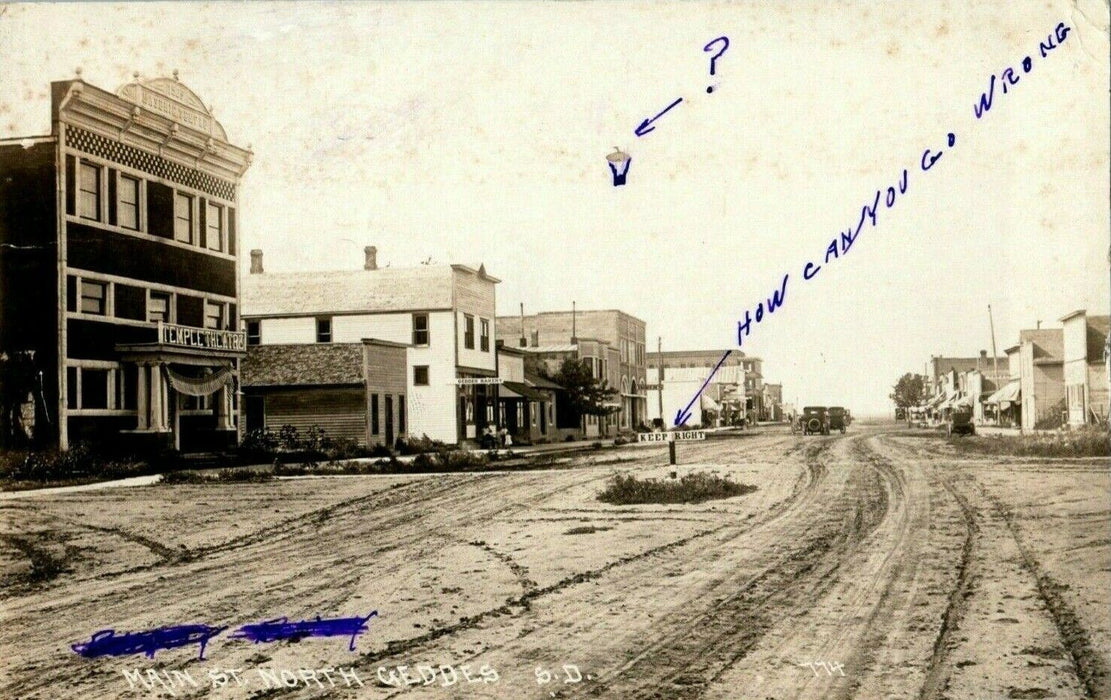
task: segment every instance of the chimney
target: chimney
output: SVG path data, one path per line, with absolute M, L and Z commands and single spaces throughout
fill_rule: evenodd
M 364 269 L 369 270 L 374 270 L 378 269 L 376 256 L 377 252 L 377 248 L 374 246 L 367 246 L 364 248 L 365 258 Z
M 1039 329 L 1040 331 L 1041 320 L 1037 320 L 1036 323 L 1036 329 Z
M 987 351 L 982 349 L 981 351 L 980 349 L 980 357 L 982 358 L 986 358 L 987 356 Z
M 250 252 L 251 261 L 250 274 L 263 274 L 263 251 L 260 249 L 252 249 Z

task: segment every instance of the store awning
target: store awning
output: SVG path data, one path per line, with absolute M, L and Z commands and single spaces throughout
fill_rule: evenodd
M 525 384 L 517 382 L 504 381 L 499 392 L 499 397 L 503 399 L 524 399 L 530 401 L 542 401 L 547 400 L 547 396 L 541 392 L 534 389 Z
M 959 400 L 959 392 L 954 391 L 949 393 L 941 403 L 936 407 L 940 410 L 949 409 L 955 406 Z
M 701 402 L 701 410 L 708 410 L 717 412 L 721 410 L 721 406 L 710 397 L 703 394 L 700 398 Z
M 1016 379 L 1011 381 L 1003 387 L 995 392 L 985 402 L 999 404 L 1021 401 L 1021 381 Z
M 971 397 L 967 396 L 963 396 L 953 401 L 952 405 L 954 408 L 959 407 L 972 407 L 972 401 Z

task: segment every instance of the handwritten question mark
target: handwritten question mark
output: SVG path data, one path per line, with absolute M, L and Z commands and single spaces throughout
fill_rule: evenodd
M 727 37 L 723 36 L 713 40 L 704 46 L 704 51 L 709 52 L 714 51 L 713 47 L 719 42 L 723 42 L 719 51 L 710 58 L 710 75 L 713 76 L 716 72 L 716 60 L 721 57 L 729 47 L 729 41 Z M 707 93 L 713 93 L 713 85 L 706 88 Z

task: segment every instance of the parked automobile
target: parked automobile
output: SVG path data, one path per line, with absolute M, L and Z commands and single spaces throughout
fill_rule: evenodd
M 973 414 L 972 407 L 967 405 L 956 405 L 951 411 L 946 425 L 947 435 L 952 436 L 953 434 L 970 435 L 975 434 L 975 427 L 973 421 Z
M 901 407 L 896 407 L 895 412 L 895 420 L 900 421 L 907 420 L 908 418 L 906 409 Z
M 839 430 L 843 435 L 846 431 L 849 421 L 846 409 L 839 406 L 832 406 L 828 408 L 828 421 L 830 430 Z
M 809 406 L 804 408 L 803 413 L 800 417 L 800 423 L 802 427 L 804 435 L 817 434 L 827 435 L 830 434 L 829 418 L 826 407 Z

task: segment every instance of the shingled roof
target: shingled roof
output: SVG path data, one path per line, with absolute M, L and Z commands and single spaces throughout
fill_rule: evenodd
M 305 386 L 350 385 L 363 383 L 363 345 L 359 343 L 263 345 L 249 347 L 246 358 L 241 362 L 241 381 L 245 387 L 282 386 Z

